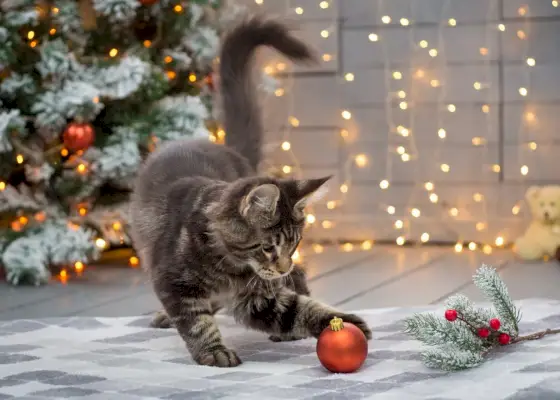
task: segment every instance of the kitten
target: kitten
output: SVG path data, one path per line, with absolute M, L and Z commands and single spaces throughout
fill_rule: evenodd
M 293 264 L 291 258 L 302 237 L 305 207 L 321 190 L 330 177 L 306 180 L 280 179 L 255 175 L 260 160 L 263 129 L 258 102 L 251 76 L 253 54 L 258 46 L 271 46 L 294 61 L 305 62 L 315 61 L 308 46 L 293 36 L 280 21 L 260 16 L 253 16 L 238 23 L 224 38 L 220 56 L 220 82 L 224 113 L 224 126 L 227 133 L 225 147 L 206 141 L 181 140 L 167 143 L 150 155 L 141 169 L 132 198 L 132 233 L 134 245 L 150 275 L 156 295 L 163 305 L 164 311 L 155 316 L 152 326 L 164 327 L 175 326 L 195 361 L 203 365 L 226 367 L 238 366 L 241 361 L 234 351 L 225 346 L 213 314 L 226 303 L 236 321 L 248 327 L 271 334 L 272 341 L 292 340 L 319 335 L 335 315 L 355 324 L 371 339 L 371 331 L 360 317 L 338 311 L 310 298 L 303 270 Z

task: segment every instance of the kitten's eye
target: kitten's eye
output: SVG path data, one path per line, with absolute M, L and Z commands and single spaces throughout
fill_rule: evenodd
M 274 250 L 274 246 L 270 245 L 263 245 L 262 247 L 263 251 L 267 252 L 268 253 L 272 252 Z

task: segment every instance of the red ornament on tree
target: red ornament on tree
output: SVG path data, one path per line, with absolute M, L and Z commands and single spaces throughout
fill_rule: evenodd
M 505 333 L 501 333 L 498 337 L 498 340 L 501 345 L 506 345 L 510 343 L 510 337 L 509 335 Z
M 457 311 L 453 309 L 450 309 L 445 311 L 445 317 L 448 321 L 452 321 L 451 322 L 456 320 L 458 316 L 458 312 Z
M 489 329 L 485 328 L 480 328 L 478 331 L 478 335 L 482 338 L 487 338 L 490 334 L 490 333 Z
M 93 143 L 95 139 L 95 133 L 93 128 L 90 124 L 86 123 L 81 123 L 73 122 L 68 125 L 65 130 L 63 136 L 63 140 L 65 147 L 74 152 L 80 150 L 84 150 L 90 147 Z
M 338 373 L 350 373 L 359 369 L 365 361 L 368 351 L 368 347 L 367 338 L 361 330 L 353 324 L 345 322 L 341 319 L 335 316 L 330 322 L 329 327 L 325 328 L 318 338 L 316 350 L 319 359 L 322 365 L 331 372 Z
M 154 4 L 158 2 L 160 0 L 139 0 L 140 3 L 145 6 L 149 6 Z
M 494 330 L 498 330 L 500 328 L 501 324 L 500 320 L 496 318 L 489 320 L 489 326 Z

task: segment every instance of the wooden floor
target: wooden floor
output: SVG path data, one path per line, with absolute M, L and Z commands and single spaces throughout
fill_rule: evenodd
M 371 308 L 433 304 L 442 302 L 447 296 L 457 292 L 464 293 L 477 302 L 483 300 L 471 282 L 472 273 L 483 263 L 490 264 L 499 270 L 514 299 L 535 298 L 547 298 L 560 299 L 560 266 L 557 262 L 541 263 L 519 263 L 508 250 L 499 250 L 490 255 L 468 251 L 458 254 L 450 248 L 435 247 L 407 248 L 392 246 L 379 246 L 370 251 L 342 252 L 334 248 L 326 248 L 323 253 L 305 255 L 311 290 L 317 299 L 346 310 L 357 310 Z M 81 278 L 73 278 L 65 285 L 55 283 L 42 287 L 10 287 L 4 284 L 0 285 L 0 320 L 63 316 L 128 316 L 152 313 L 159 308 L 145 274 L 139 269 L 104 265 L 88 267 Z

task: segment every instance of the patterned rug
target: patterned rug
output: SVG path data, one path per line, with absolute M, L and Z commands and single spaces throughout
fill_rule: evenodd
M 512 347 L 505 347 L 479 368 L 463 372 L 445 373 L 425 368 L 419 358 L 420 344 L 400 332 L 402 318 L 414 312 L 431 310 L 441 312 L 438 308 L 399 308 L 360 311 L 373 327 L 374 335 L 366 362 L 360 371 L 352 374 L 332 374 L 322 368 L 315 354 L 315 340 L 272 344 L 265 335 L 241 329 L 227 317 L 218 317 L 226 342 L 237 351 L 245 363 L 234 369 L 203 367 L 193 364 L 181 340 L 174 330 L 158 330 L 147 328 L 148 317 L 115 318 L 64 318 L 36 320 L 0 321 L 0 399 L 97 399 L 101 400 L 210 399 L 292 399 L 395 399 L 449 400 L 454 399 L 552 399 L 560 399 L 560 336 L 553 336 Z M 560 326 L 560 302 L 544 300 L 528 300 L 519 303 L 523 311 L 523 331 L 529 331 Z

